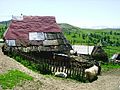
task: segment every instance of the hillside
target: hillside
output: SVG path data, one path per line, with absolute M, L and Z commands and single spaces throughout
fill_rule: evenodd
M 70 42 L 72 44 L 86 44 L 95 45 L 100 42 L 101 42 L 102 45 L 105 46 L 103 45 L 112 46 L 120 46 L 120 36 L 119 38 L 120 34 L 120 29 L 84 29 L 77 27 L 67 24 L 61 23 L 63 24 L 59 24 L 66 37 Z
M 80 28 L 66 23 L 59 23 L 58 25 L 60 26 L 63 32 L 74 31 L 72 32 L 79 30 L 80 30 Z
M 113 55 L 111 54 L 117 53 L 119 52 L 120 54 L 120 29 L 113 29 L 109 28 L 103 29 L 85 29 L 73 26 L 68 24 L 62 23 L 58 25 L 61 27 L 61 28 L 64 34 L 71 44 L 75 44 L 86 45 L 102 45 L 104 49 L 107 53 L 110 58 Z
M 10 23 L 10 20 L 6 21 L 1 21 L 0 24 L 1 24 L 5 25 Z

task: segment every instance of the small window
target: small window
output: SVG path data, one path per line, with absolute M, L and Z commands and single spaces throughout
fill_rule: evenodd
M 16 40 L 6 40 L 7 45 L 10 46 L 16 46 L 15 41 Z
M 42 32 L 38 32 L 37 35 L 37 40 L 45 40 L 44 33 Z
M 45 40 L 44 33 L 42 32 L 29 32 L 29 40 Z

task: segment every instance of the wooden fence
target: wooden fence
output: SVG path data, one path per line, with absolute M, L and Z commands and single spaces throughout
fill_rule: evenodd
M 56 58 L 52 59 L 54 58 L 46 59 L 41 58 L 39 52 L 37 53 L 38 52 L 34 53 L 36 52 L 29 53 L 21 52 L 17 50 L 13 50 L 13 52 L 18 53 L 16 54 L 20 55 L 28 60 L 30 60 L 40 65 L 40 68 L 44 70 L 50 70 L 50 71 L 55 73 L 55 72 L 59 71 L 57 72 L 65 72 L 68 76 L 69 77 L 79 76 L 79 77 L 83 78 L 84 76 L 84 71 L 86 66 L 88 66 L 88 63 L 85 63 L 74 60 L 66 59 L 65 58 L 61 59 Z

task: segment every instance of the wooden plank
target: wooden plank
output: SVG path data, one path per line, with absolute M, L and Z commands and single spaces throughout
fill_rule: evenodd
M 60 72 L 60 63 L 62 62 L 58 61 L 58 72 Z
M 55 45 L 59 45 L 58 41 L 56 40 L 44 40 L 43 43 L 44 46 Z
M 53 60 L 53 72 L 55 72 L 55 62 Z
M 64 62 L 62 62 L 62 73 L 64 70 Z

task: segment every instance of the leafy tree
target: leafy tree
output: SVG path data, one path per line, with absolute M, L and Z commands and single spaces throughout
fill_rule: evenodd
M 112 33 L 114 32 L 110 31 L 110 35 L 114 34 Z
M 85 34 L 82 34 L 82 39 L 85 39 Z

